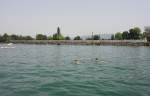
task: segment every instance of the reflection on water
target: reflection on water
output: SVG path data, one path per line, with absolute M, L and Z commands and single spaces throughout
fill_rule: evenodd
M 17 46 L 13 49 L 0 49 L 0 92 L 1 96 L 48 96 L 46 95 L 53 96 L 113 96 L 149 96 L 150 82 L 149 84 L 150 78 L 150 47 L 133 47 L 101 46 L 66 46 L 60 45 L 62 46 L 50 45 L 14 45 Z M 75 64 L 75 62 L 78 63 L 80 64 Z

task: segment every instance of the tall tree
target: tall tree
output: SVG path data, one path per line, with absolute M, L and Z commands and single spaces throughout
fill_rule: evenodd
M 121 32 L 117 32 L 115 35 L 115 39 L 118 40 L 122 40 L 122 33 Z
M 134 29 L 135 33 L 135 39 L 140 39 L 141 37 L 140 38 L 141 34 L 141 29 L 139 27 L 135 27 Z
M 114 40 L 115 38 L 114 34 L 111 35 L 111 40 Z
M 99 40 L 100 39 L 100 35 L 94 35 L 93 38 L 95 40 Z
M 134 29 L 130 29 L 129 32 L 129 39 L 134 39 Z
M 2 36 L 4 42 L 9 42 L 10 39 L 8 34 L 7 33 L 3 33 L 5 34 Z
M 60 33 L 61 35 L 60 30 L 60 28 L 58 26 L 57 31 L 57 40 L 61 39 L 60 38 Z
M 147 38 L 148 41 L 150 41 L 150 26 L 146 26 L 143 33 L 144 38 Z
M 130 39 L 132 39 L 136 40 L 141 38 L 141 29 L 137 27 L 134 28 L 129 30 L 129 35 Z
M 3 38 L 0 34 L 0 42 L 3 42 Z
M 122 34 L 122 39 L 126 40 L 129 39 L 129 35 L 128 31 L 124 31 Z
M 53 34 L 53 40 L 64 40 L 65 39 L 63 35 L 61 34 L 59 26 L 57 29 L 57 33 Z
M 57 31 L 58 36 L 60 33 L 60 28 L 58 26 Z

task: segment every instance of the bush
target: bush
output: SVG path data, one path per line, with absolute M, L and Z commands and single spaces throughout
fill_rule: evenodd
M 36 40 L 47 40 L 47 36 L 46 35 L 38 34 L 36 36 Z
M 73 40 L 81 40 L 83 39 L 79 36 L 77 36 L 73 38 L 75 39 Z
M 144 45 L 146 46 L 150 46 L 150 42 L 145 42 Z
M 64 40 L 71 40 L 69 36 L 68 36 L 64 38 L 66 39 Z

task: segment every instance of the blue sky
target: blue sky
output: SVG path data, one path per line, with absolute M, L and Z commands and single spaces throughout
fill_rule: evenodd
M 123 31 L 136 26 L 140 27 L 142 29 L 146 26 L 150 26 L 150 11 L 149 13 L 150 8 L 149 3 L 150 5 L 150 0 L 0 0 L 0 34 L 6 33 L 13 34 L 31 35 L 33 36 L 38 33 L 46 34 L 47 35 L 55 33 L 56 31 L 57 26 L 60 26 L 61 30 L 61 32 L 65 35 L 75 36 L 76 35 L 90 35 L 92 31 L 96 34 L 109 33 L 113 33 Z

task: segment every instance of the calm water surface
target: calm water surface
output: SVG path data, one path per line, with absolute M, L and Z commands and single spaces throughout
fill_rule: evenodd
M 15 45 L 15 48 L 9 48 L 5 49 L 0 48 L 0 96 L 150 96 L 150 47 L 133 47 L 101 46 L 68 46 L 63 45 L 59 46 L 55 45 Z M 79 60 L 79 64 L 75 64 L 73 60 Z M 99 60 L 95 60 L 96 57 Z

